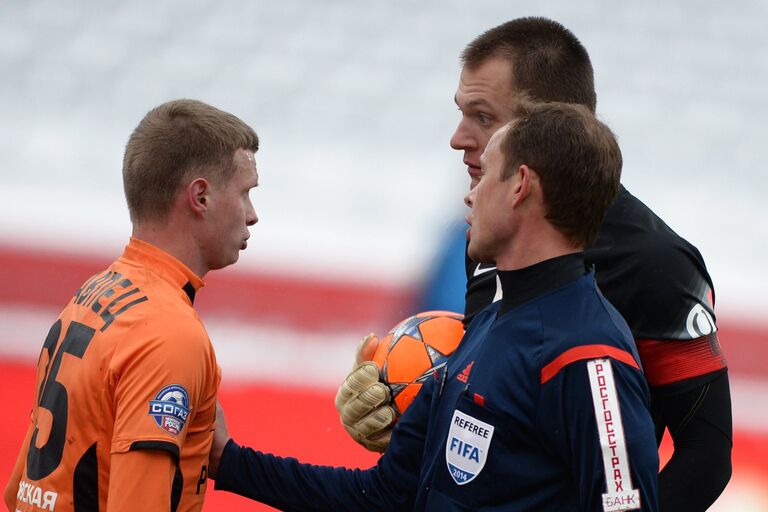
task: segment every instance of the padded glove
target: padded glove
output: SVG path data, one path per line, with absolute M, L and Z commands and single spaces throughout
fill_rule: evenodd
M 358 365 L 342 382 L 336 394 L 335 405 L 343 425 L 346 430 L 354 440 L 369 450 L 380 452 L 385 451 L 390 439 L 392 427 L 396 419 L 395 410 L 390 405 L 390 394 L 388 386 L 380 381 L 380 374 L 378 366 L 369 360 L 378 344 L 378 340 L 374 334 L 368 334 L 359 345 L 356 358 Z

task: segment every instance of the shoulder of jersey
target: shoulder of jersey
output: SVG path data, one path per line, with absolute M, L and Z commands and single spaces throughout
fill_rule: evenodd
M 571 293 L 581 294 L 585 292 L 589 294 L 589 298 L 579 301 L 580 305 L 573 311 L 572 315 L 563 315 L 562 312 L 557 313 L 559 318 L 568 317 L 562 331 L 562 345 L 553 347 L 556 351 L 579 347 L 596 345 L 603 346 L 611 346 L 631 351 L 634 343 L 629 329 L 620 313 L 598 292 L 594 281 L 583 281 L 583 287 L 571 289 Z M 590 318 L 589 322 L 583 322 L 582 318 Z M 562 311 L 559 307 L 554 311 Z M 590 288 L 587 292 L 584 287 Z
M 638 239 L 638 249 L 662 250 L 666 248 L 685 246 L 695 249 L 691 244 L 676 232 L 660 217 L 644 203 L 623 188 L 615 203 L 608 211 L 602 229 L 614 237 L 625 239 Z

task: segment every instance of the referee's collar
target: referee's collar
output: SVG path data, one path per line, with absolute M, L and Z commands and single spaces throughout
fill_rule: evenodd
M 499 313 L 501 315 L 527 301 L 577 280 L 585 275 L 588 271 L 585 265 L 583 252 L 577 252 L 555 257 L 518 270 L 503 271 L 499 269 L 498 273 L 503 293 L 502 302 Z

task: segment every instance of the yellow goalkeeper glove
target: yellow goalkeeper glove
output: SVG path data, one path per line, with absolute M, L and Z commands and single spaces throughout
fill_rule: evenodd
M 355 441 L 371 451 L 384 452 L 388 446 L 396 416 L 395 410 L 389 405 L 390 399 L 389 389 L 381 380 L 378 366 L 370 360 L 378 345 L 379 339 L 372 333 L 363 338 L 359 345 L 356 356 L 356 367 L 341 384 L 336 394 L 335 405 L 345 429 Z

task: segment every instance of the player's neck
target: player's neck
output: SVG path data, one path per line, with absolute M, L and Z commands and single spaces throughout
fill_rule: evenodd
M 510 243 L 505 251 L 496 258 L 496 265 L 498 270 L 519 270 L 553 258 L 576 252 L 582 251 L 583 247 L 576 246 L 547 222 L 538 226 L 533 226 L 528 229 L 521 229 Z
M 195 273 L 198 277 L 203 278 L 208 271 L 200 252 L 197 248 L 194 237 L 188 234 L 185 228 L 171 224 L 159 225 L 151 223 L 144 223 L 133 227 L 132 236 L 145 242 L 149 243 L 173 256 Z

